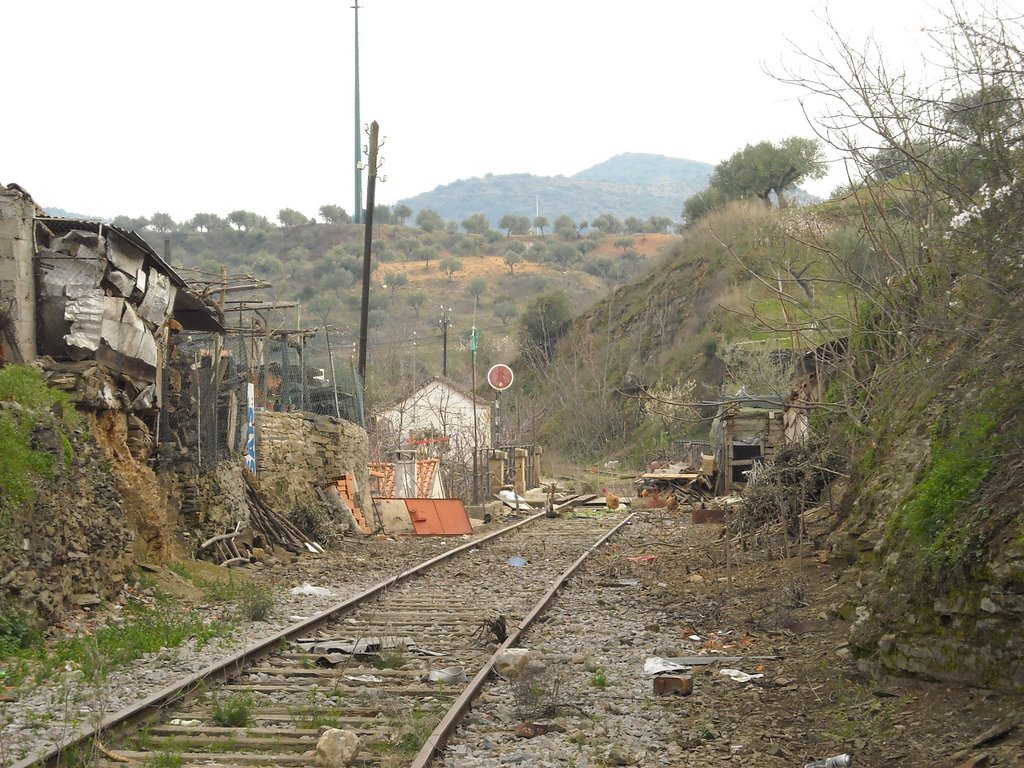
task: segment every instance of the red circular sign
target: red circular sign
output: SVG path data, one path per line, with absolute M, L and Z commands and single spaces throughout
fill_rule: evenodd
M 513 382 L 514 378 L 512 369 L 508 366 L 503 364 L 496 364 L 489 369 L 487 376 L 487 381 L 492 388 L 500 392 L 509 388 Z

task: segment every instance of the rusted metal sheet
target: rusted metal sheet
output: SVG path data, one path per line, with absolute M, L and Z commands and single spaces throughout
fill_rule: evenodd
M 467 511 L 462 499 L 405 499 L 416 535 L 463 535 L 473 532 Z

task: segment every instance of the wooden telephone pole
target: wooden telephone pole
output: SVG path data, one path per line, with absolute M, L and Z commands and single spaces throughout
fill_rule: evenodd
M 362 294 L 360 326 L 358 373 L 365 390 L 366 350 L 367 342 L 371 255 L 373 212 L 378 160 L 378 143 L 379 127 L 377 121 L 372 121 L 369 131 L 367 200 L 365 222 Z

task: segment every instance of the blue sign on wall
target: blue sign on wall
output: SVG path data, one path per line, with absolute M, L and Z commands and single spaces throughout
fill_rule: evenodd
M 247 386 L 247 410 L 246 455 L 246 468 L 255 475 L 256 469 L 255 428 L 254 384 L 250 383 Z

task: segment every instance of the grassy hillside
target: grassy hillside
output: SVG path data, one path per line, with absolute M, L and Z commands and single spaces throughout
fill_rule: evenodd
M 576 312 L 586 310 L 612 287 L 647 270 L 655 258 L 679 238 L 669 234 L 599 235 L 569 240 L 552 234 L 508 237 L 494 231 L 487 237 L 442 231 L 426 232 L 411 226 L 375 225 L 371 274 L 368 386 L 370 398 L 388 399 L 417 379 L 442 371 L 441 306 L 450 309 L 451 324 L 448 343 L 448 371 L 450 377 L 468 383 L 471 376 L 467 337 L 474 324 L 481 333 L 478 371 L 495 362 L 510 362 L 516 355 L 516 318 L 531 299 L 548 289 L 564 291 Z M 233 276 L 246 274 L 273 285 L 252 294 L 301 305 L 276 313 L 275 325 L 336 328 L 334 347 L 347 353 L 358 339 L 364 229 L 356 225 L 311 224 L 250 231 L 170 232 L 172 263 L 186 278 L 205 284 L 212 295 L 218 294 L 222 270 Z M 520 260 L 508 259 L 509 248 L 522 250 Z M 238 318 L 229 314 L 229 324 L 237 324 Z
M 811 228 L 843 244 L 849 233 L 822 213 L 806 209 L 770 210 L 761 204 L 737 203 L 711 215 L 674 240 L 644 278 L 616 289 L 579 317 L 561 343 L 553 364 L 523 360 L 531 375 L 524 380 L 523 408 L 541 415 L 528 421 L 544 424 L 540 440 L 554 450 L 587 462 L 609 454 L 638 461 L 669 449 L 672 442 L 684 436 L 706 436 L 708 427 L 687 410 L 676 414 L 681 419 L 663 418 L 637 397 L 640 388 L 687 394 L 686 401 L 716 399 L 724 388 L 784 396 L 788 393 L 787 371 L 765 361 L 789 350 L 804 350 L 848 332 L 851 295 L 833 268 L 818 258 L 814 248 L 791 240 L 793 233 Z M 812 285 L 813 299 L 802 286 Z

